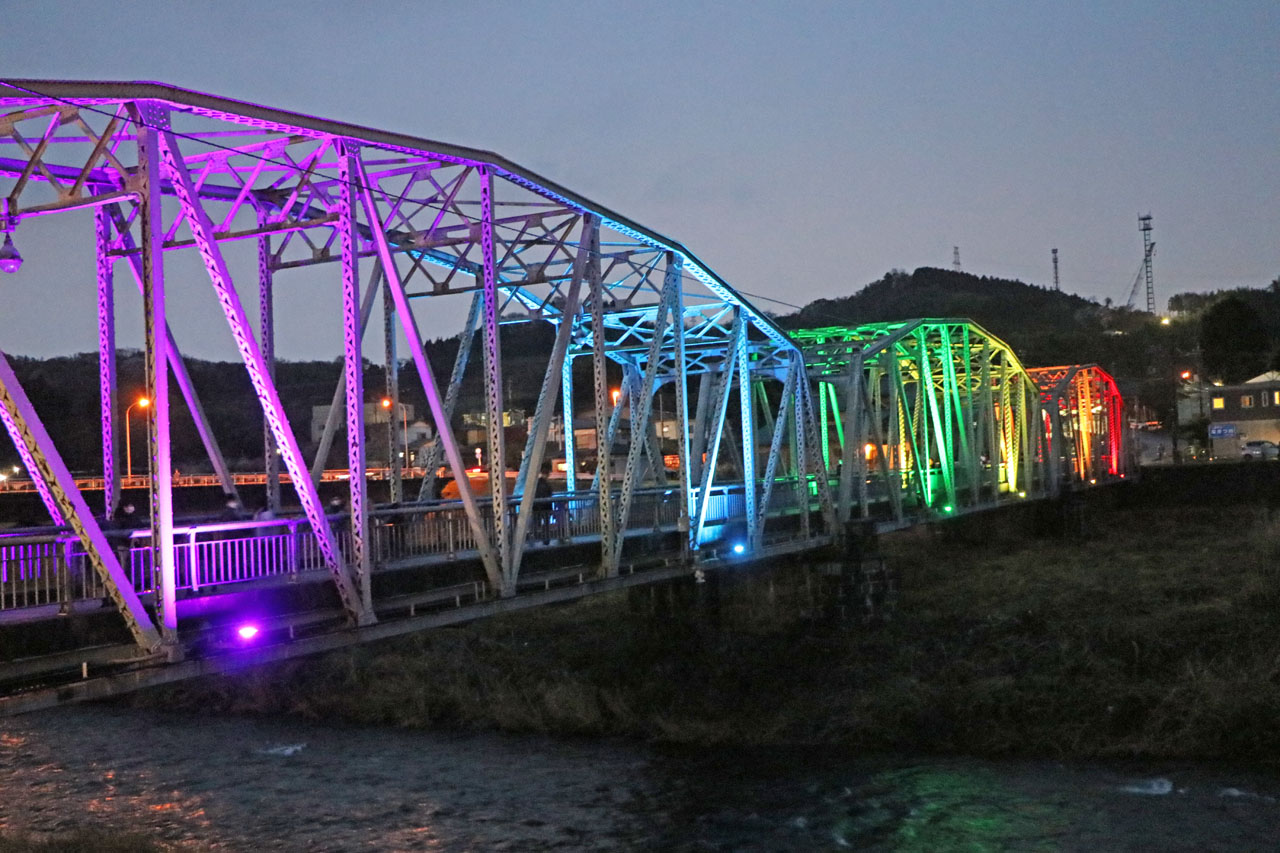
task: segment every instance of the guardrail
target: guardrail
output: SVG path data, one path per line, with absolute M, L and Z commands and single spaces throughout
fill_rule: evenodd
M 304 517 L 190 524 L 175 527 L 175 579 L 180 597 L 200 596 L 207 588 L 321 570 L 325 568 L 309 524 Z M 52 531 L 18 531 L 0 534 L 0 611 L 104 598 L 106 592 L 74 535 L 64 528 Z M 370 513 L 369 548 L 375 571 L 453 559 L 477 550 L 474 534 L 460 501 L 378 509 Z M 562 545 L 592 541 L 600 535 L 600 511 L 596 493 L 559 494 L 535 501 L 528 536 L 530 542 Z M 153 552 L 149 529 L 109 529 L 104 530 L 138 595 L 154 592 Z M 674 530 L 679 522 L 681 500 L 677 488 L 638 489 L 633 496 L 627 531 Z M 717 486 L 708 494 L 706 542 L 722 537 L 724 525 L 744 519 L 745 497 L 742 485 Z M 777 513 L 795 510 L 801 490 L 794 483 L 776 485 L 771 507 Z M 353 552 L 349 518 L 342 513 L 327 517 L 345 558 Z M 485 529 L 492 530 L 492 504 L 479 502 Z M 509 529 L 513 529 L 518 505 L 514 502 L 507 508 Z
M 221 480 L 217 474 L 174 475 L 171 484 L 175 488 L 202 487 L 221 487 Z M 24 477 L 7 477 L 0 481 L 0 492 L 25 493 L 38 491 L 33 480 Z M 264 485 L 268 481 L 265 472 L 234 472 L 230 475 L 235 485 Z M 103 491 L 106 487 L 106 480 L 101 476 L 75 477 L 76 487 L 82 491 Z M 121 489 L 146 489 L 150 487 L 150 476 L 141 474 L 120 477 Z M 320 482 L 339 482 L 349 479 L 348 469 L 327 469 L 321 473 Z M 392 468 L 383 467 L 366 469 L 366 478 L 371 481 L 390 480 L 393 472 Z M 401 469 L 401 477 L 406 480 L 420 479 L 426 475 L 426 469 L 412 467 Z M 280 472 L 277 476 L 282 484 L 293 482 L 287 472 Z

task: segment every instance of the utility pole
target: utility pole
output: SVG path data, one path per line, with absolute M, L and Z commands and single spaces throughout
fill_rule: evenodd
M 1146 289 L 1147 311 L 1152 314 L 1156 314 L 1156 305 L 1154 293 L 1152 260 L 1153 256 L 1152 227 L 1152 215 L 1139 216 L 1140 230 L 1143 234 L 1144 250 L 1144 273 Z
M 1060 291 L 1059 270 L 1059 265 L 1058 248 L 1051 248 L 1052 257 L 1053 275 L 1054 291 Z

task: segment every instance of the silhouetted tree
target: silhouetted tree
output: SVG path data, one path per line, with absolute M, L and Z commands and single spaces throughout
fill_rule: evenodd
M 1242 299 L 1235 296 L 1229 296 L 1216 303 L 1204 313 L 1201 323 L 1201 350 L 1205 369 L 1209 375 L 1228 383 L 1242 382 L 1264 371 L 1268 365 L 1272 341 L 1267 329 L 1255 309 Z

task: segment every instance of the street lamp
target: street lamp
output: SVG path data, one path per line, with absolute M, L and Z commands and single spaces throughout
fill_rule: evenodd
M 131 445 L 131 434 L 129 416 L 133 408 L 137 407 L 145 409 L 148 408 L 151 402 L 148 397 L 142 396 L 137 399 L 134 403 L 127 407 L 125 412 L 126 426 L 126 446 L 127 468 L 127 477 L 132 478 Z
M 402 435 L 402 439 L 404 447 L 403 456 L 404 461 L 400 464 L 402 469 L 407 465 L 409 460 L 408 447 L 407 422 L 407 407 L 401 402 L 400 407 L 402 415 L 402 422 L 403 428 Z M 390 398 L 384 397 L 381 401 L 381 406 L 385 409 L 389 410 L 393 407 L 393 402 Z M 394 464 L 394 459 L 390 459 L 389 463 Z M 389 449 L 389 453 L 394 449 Z

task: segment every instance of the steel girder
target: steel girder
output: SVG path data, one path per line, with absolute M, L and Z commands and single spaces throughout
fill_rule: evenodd
M 900 521 L 909 509 L 944 516 L 968 507 L 993 504 L 1005 496 L 1020 498 L 1041 493 L 1045 487 L 1043 431 L 1033 426 L 1039 422 L 1039 391 L 1009 347 L 977 325 L 965 320 L 917 320 L 793 331 L 792 336 L 803 350 L 810 380 L 815 384 L 820 403 L 819 426 L 821 450 L 828 463 L 838 449 L 839 516 L 870 515 L 873 503 L 885 502 Z
M 1040 389 L 1046 439 L 1050 486 L 1055 492 L 1070 485 L 1091 484 L 1103 479 L 1124 478 L 1128 473 L 1126 430 L 1122 398 L 1113 378 L 1097 364 L 1028 368 L 1028 374 Z
M 111 262 L 124 259 L 146 296 L 148 385 L 161 401 L 149 419 L 155 561 L 163 576 L 172 575 L 173 556 L 166 374 L 173 372 L 228 495 L 235 490 L 165 320 L 163 254 L 195 248 L 200 255 L 264 410 L 264 466 L 274 475 L 276 454 L 297 491 L 317 544 L 352 621 L 370 622 L 366 499 L 354 477 L 348 517 L 352 548 L 344 554 L 321 505 L 315 485 L 342 409 L 346 411 L 349 466 L 358 473 L 365 463 L 358 358 L 376 293 L 383 289 L 385 318 L 397 317 L 422 379 L 439 440 L 428 456 L 433 465 L 443 456 L 456 480 L 465 482 L 466 472 L 451 425 L 468 346 L 461 347 L 447 395 L 441 394 L 426 356 L 415 310 L 425 298 L 477 293 L 466 337 L 483 333 L 491 494 L 479 502 L 464 488 L 462 498 L 494 593 L 514 593 L 528 517 L 524 486 L 542 451 L 537 440 L 525 443 L 515 495 L 508 495 L 506 471 L 517 466 L 502 442 L 503 395 L 499 328 L 502 323 L 544 321 L 563 329 L 541 393 L 534 437 L 546 435 L 558 383 L 569 463 L 574 462 L 572 359 L 593 353 L 603 380 L 606 360 L 624 367 L 631 447 L 618 489 L 610 476 L 597 477 L 604 573 L 616 572 L 631 495 L 644 480 L 666 481 L 652 400 L 667 385 L 675 386 L 682 517 L 691 548 L 700 546 L 722 436 L 731 428 L 743 436 L 736 466 L 751 482 L 746 519 L 750 544 L 760 543 L 776 476 L 814 477 L 814 406 L 795 377 L 803 362 L 792 340 L 682 245 L 490 152 L 300 115 L 159 84 L 11 80 L 0 83 L 0 196 L 5 227 L 70 210 L 96 208 L 104 466 L 116 479 Z M 322 445 L 309 472 L 274 380 L 274 339 L 281 317 L 273 304 L 285 270 L 339 265 L 346 365 Z M 227 256 L 245 242 L 255 252 L 260 320 L 256 336 L 235 288 Z M 716 418 L 689 423 L 689 376 L 718 376 Z M 600 447 L 607 448 L 619 429 L 605 390 L 594 394 Z M 375 261 L 363 299 L 356 307 L 355 278 L 361 258 Z M 764 381 L 783 388 L 776 414 L 771 408 L 778 395 L 753 397 L 749 388 Z M 161 629 L 174 628 L 171 595 L 161 594 Z M 736 426 L 726 415 L 734 387 L 740 396 Z M 827 484 L 819 473 L 813 490 L 825 501 Z M 757 418 L 774 432 L 758 441 Z M 762 453 L 766 484 L 754 477 Z M 696 399 L 699 412 L 712 401 Z

